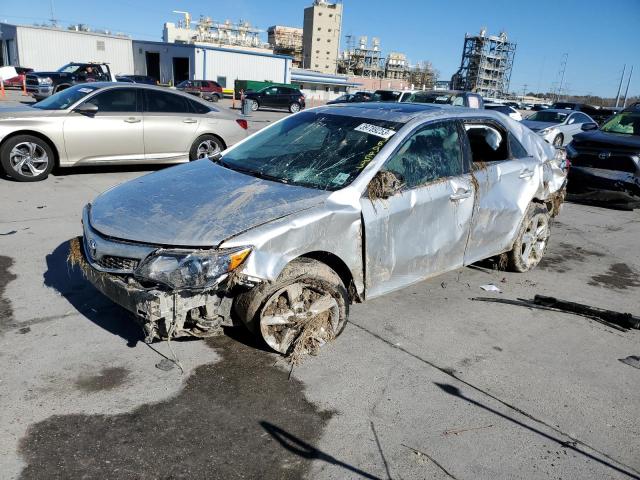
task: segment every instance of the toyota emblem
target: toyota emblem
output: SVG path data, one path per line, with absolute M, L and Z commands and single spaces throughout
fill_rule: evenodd
M 96 242 L 93 239 L 89 241 L 89 254 L 92 260 L 96 258 L 97 250 Z
M 605 160 L 611 156 L 611 153 L 609 152 L 602 152 L 598 154 L 598 158 L 602 160 Z

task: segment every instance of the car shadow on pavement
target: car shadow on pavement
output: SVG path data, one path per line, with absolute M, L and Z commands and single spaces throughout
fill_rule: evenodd
M 637 480 L 640 478 L 633 469 L 591 446 L 564 433 L 552 426 L 538 420 L 525 412 L 521 411 L 514 407 L 507 405 L 537 423 L 541 423 L 559 434 L 558 438 L 532 426 L 522 422 L 482 403 L 467 396 L 457 387 L 453 385 L 445 383 L 434 382 L 434 384 L 446 393 L 487 411 L 534 433 L 557 444 L 561 447 L 572 451 L 602 465 Z M 600 456 L 596 456 L 586 451 L 587 449 L 597 453 Z M 561 435 L 567 436 L 567 440 L 562 440 Z
M 44 274 L 44 284 L 55 290 L 71 304 L 76 310 L 98 326 L 126 340 L 129 347 L 135 347 L 138 342 L 143 340 L 143 331 L 132 318 L 131 314 L 105 297 L 92 286 L 84 277 L 78 265 L 72 266 L 67 262 L 69 251 L 69 242 L 65 241 L 61 244 L 50 254 L 46 256 L 47 269 Z
M 264 430 L 268 433 L 285 449 L 307 460 L 320 460 L 343 468 L 354 473 L 360 477 L 377 480 L 381 480 L 381 478 L 368 473 L 344 462 L 343 462 L 303 441 L 303 440 L 267 421 L 261 421 L 260 424 Z

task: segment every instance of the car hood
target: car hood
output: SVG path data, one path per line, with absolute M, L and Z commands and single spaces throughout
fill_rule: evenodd
M 167 246 L 194 247 L 213 247 L 234 236 L 251 228 L 320 204 L 329 196 L 330 192 L 283 184 L 260 179 L 228 169 L 205 159 L 174 167 L 133 180 L 107 191 L 95 199 L 91 207 L 90 220 L 92 227 L 104 235 L 123 240 Z
M 47 116 L 56 111 L 52 110 L 44 110 L 35 108 L 25 105 L 19 105 L 21 106 L 4 107 L 0 107 L 0 120 L 16 119 L 21 118 L 34 117 L 38 117 Z M 61 111 L 57 111 L 58 113 Z
M 527 119 L 521 121 L 521 123 L 531 129 L 532 131 L 537 132 L 546 128 L 558 126 L 559 124 L 552 122 L 545 122 L 526 120 Z
M 578 146 L 593 147 L 601 147 L 605 148 L 618 147 L 635 151 L 640 153 L 640 136 L 636 135 L 630 135 L 615 133 L 603 132 L 599 130 L 591 130 L 593 131 L 582 132 L 574 136 L 573 139 L 574 143 Z

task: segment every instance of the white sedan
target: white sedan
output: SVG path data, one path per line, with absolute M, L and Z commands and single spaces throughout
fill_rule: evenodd
M 517 121 L 522 121 L 522 116 L 517 110 L 510 106 L 498 103 L 493 104 L 489 103 L 485 103 L 484 107 L 485 109 L 497 111 L 506 115 Z
M 521 122 L 526 126 L 542 137 L 546 141 L 556 147 L 563 147 L 569 144 L 575 135 L 581 132 L 583 124 L 588 123 L 597 124 L 591 117 L 582 112 L 563 109 L 549 109 L 536 112 Z

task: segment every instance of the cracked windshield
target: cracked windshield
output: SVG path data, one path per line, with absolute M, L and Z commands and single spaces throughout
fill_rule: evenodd
M 223 156 L 219 163 L 228 168 L 252 175 L 280 182 L 324 190 L 336 190 L 348 186 L 397 131 L 402 127 L 403 123 L 366 118 L 310 112 L 305 112 L 298 115 L 290 117 L 276 125 L 257 134 Z

